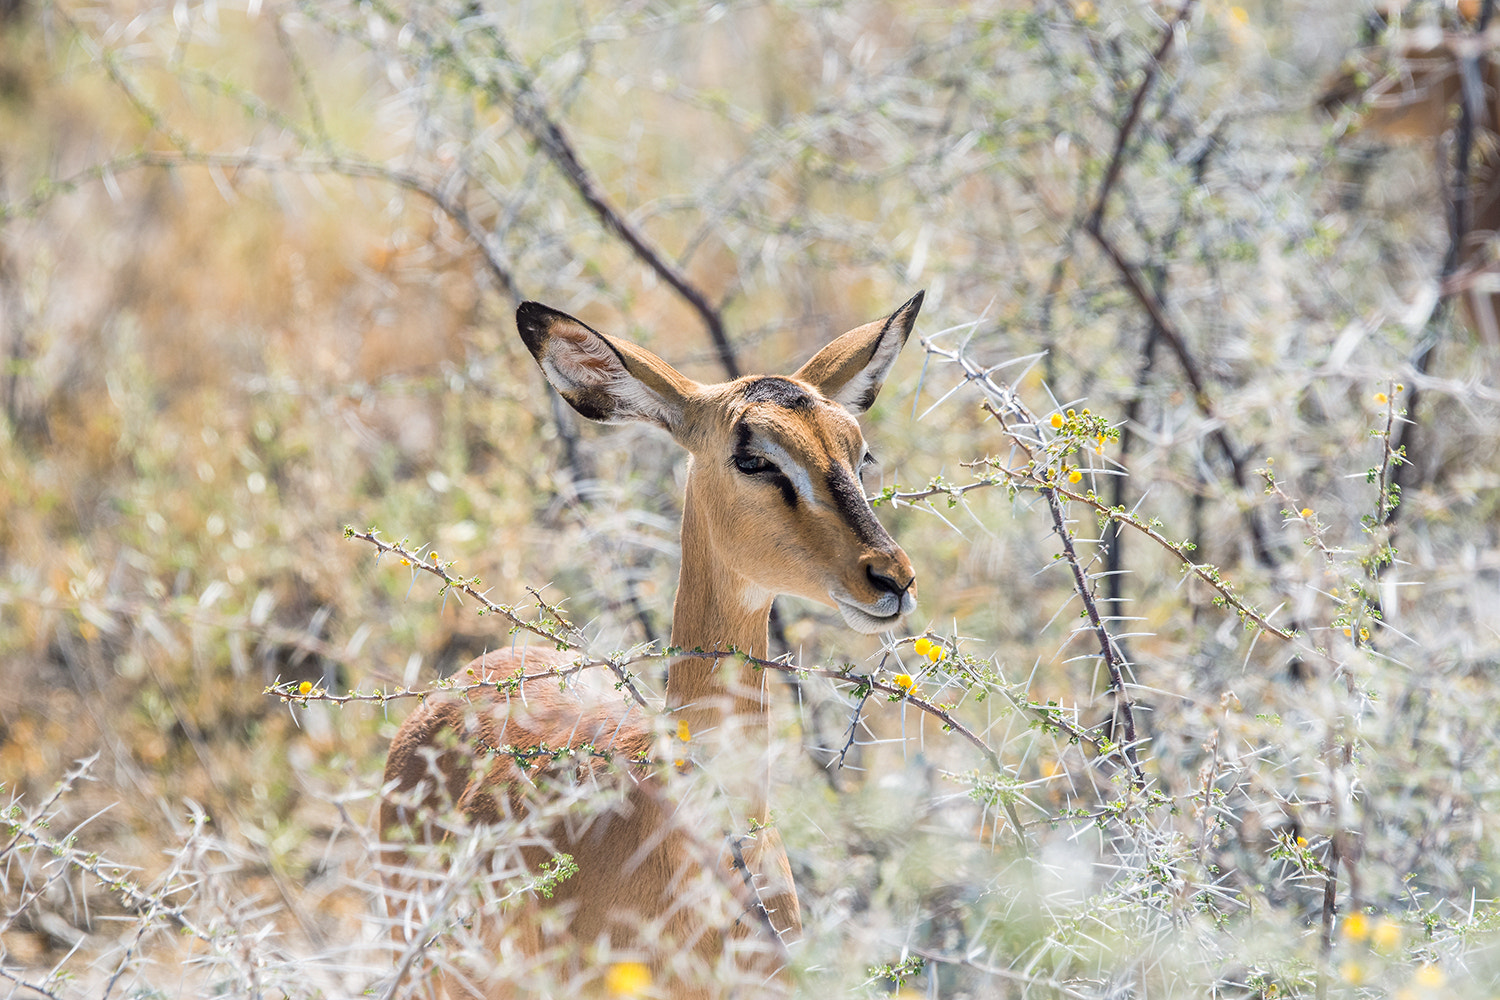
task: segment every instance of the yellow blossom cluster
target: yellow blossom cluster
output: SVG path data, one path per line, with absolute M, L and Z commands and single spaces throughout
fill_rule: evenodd
M 652 979 L 649 967 L 641 962 L 628 961 L 615 963 L 610 966 L 605 975 L 605 990 L 610 997 L 632 998 L 644 995 L 651 985 Z
M 934 663 L 940 662 L 947 654 L 947 650 L 941 645 L 930 641 L 925 636 L 916 640 L 913 647 L 917 655 L 926 657 Z

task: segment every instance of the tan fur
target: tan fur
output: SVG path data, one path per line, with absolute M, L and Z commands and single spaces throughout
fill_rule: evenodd
M 689 997 L 783 995 L 787 989 L 785 945 L 799 936 L 802 918 L 780 834 L 767 825 L 771 754 L 765 673 L 736 658 L 678 657 L 668 665 L 665 726 L 623 699 L 592 703 L 547 677 L 506 692 L 501 680 L 569 662 L 569 655 L 532 649 L 491 653 L 470 665 L 475 676 L 498 687 L 477 698 L 433 697 L 406 719 L 389 750 L 380 820 L 398 943 L 415 931 L 405 909 L 417 880 L 403 843 L 443 841 L 443 812 L 478 826 L 546 814 L 545 837 L 516 846 L 530 873 L 559 853 L 570 854 L 580 870 L 557 886 L 553 897 L 481 914 L 486 947 L 541 960 L 569 996 L 601 993 L 605 971 L 588 964 L 595 950 L 642 961 L 652 970 L 652 996 Z M 789 378 L 699 386 L 642 348 L 603 336 L 565 315 L 528 302 L 517 311 L 521 335 L 559 391 L 586 417 L 643 420 L 665 427 L 690 452 L 672 644 L 686 650 L 746 652 L 765 657 L 770 601 L 781 592 L 840 606 L 847 621 L 867 632 L 891 626 L 913 606 L 911 562 L 874 518 L 857 485 L 864 440 L 849 410 L 867 408 L 915 320 L 920 295 L 889 318 L 846 333 Z M 486 997 L 533 995 L 535 987 L 477 973 L 475 988 Z M 516 758 L 539 746 L 590 749 L 546 764 L 524 764 Z M 774 455 L 779 477 L 740 467 L 751 456 Z M 730 830 L 699 828 L 727 808 Z M 693 804 L 694 789 L 712 789 L 712 810 Z M 592 791 L 572 806 L 575 782 Z M 685 747 L 674 736 L 681 724 L 691 736 Z
M 1465 233 L 1459 247 L 1458 266 L 1443 293 L 1459 293 L 1468 323 L 1492 349 L 1500 351 L 1500 272 L 1493 246 L 1500 224 L 1500 97 L 1500 29 L 1492 27 L 1482 36 L 1470 30 L 1446 31 L 1431 25 L 1397 31 L 1390 45 L 1374 45 L 1354 53 L 1326 87 L 1321 104 L 1331 112 L 1348 105 L 1361 107 L 1361 131 L 1394 139 L 1435 141 L 1454 127 L 1456 109 L 1462 99 L 1461 62 L 1472 57 L 1480 101 L 1474 120 L 1475 141 L 1471 152 L 1471 186 Z M 1450 185 L 1451 163 L 1439 161 L 1445 191 Z

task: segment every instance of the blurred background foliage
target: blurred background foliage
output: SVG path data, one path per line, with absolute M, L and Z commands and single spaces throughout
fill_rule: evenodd
M 346 522 L 433 547 L 508 603 L 545 584 L 608 650 L 668 634 L 684 455 L 649 429 L 582 426 L 549 392 L 513 330 L 515 302 L 533 297 L 647 346 L 697 378 L 794 369 L 829 338 L 928 289 L 918 332 L 998 365 L 1037 414 L 1087 405 L 1125 434 L 1091 465 L 1099 494 L 1188 541 L 1279 625 L 1303 629 L 1300 647 L 1248 629 L 1138 534 L 1089 553 L 1096 588 L 1132 661 L 1152 799 L 1063 732 L 990 702 L 965 701 L 963 718 L 1000 749 L 1028 827 L 1025 859 L 974 754 L 907 706 L 871 699 L 845 768 L 832 767 L 859 699 L 829 683 L 777 684 L 786 773 L 776 797 L 811 927 L 799 964 L 808 991 L 896 990 L 869 967 L 926 954 L 928 967 L 901 987 L 927 996 L 1486 995 L 1495 974 L 1495 664 L 1500 645 L 1496 351 L 1440 302 L 1449 143 L 1402 144 L 1358 133 L 1356 109 L 1321 110 L 1317 98 L 1361 35 L 1364 9 L 1296 0 L 1187 3 L 626 2 L 7 2 L 0 13 L 0 779 L 22 803 L 40 803 L 78 757 L 99 756 L 51 815 L 90 849 L 158 878 L 198 807 L 230 859 L 221 910 L 274 926 L 303 958 L 375 938 L 366 853 L 384 746 L 408 704 L 291 707 L 261 692 L 273 680 L 309 681 L 330 691 L 427 685 L 508 636 L 339 531 Z M 1030 698 L 1108 732 L 1111 697 L 1042 503 L 1000 488 L 880 511 L 919 569 L 921 608 L 909 625 L 948 637 Z M 968 463 L 1009 447 L 959 378 L 913 343 L 864 424 L 880 464 L 870 487 L 971 481 Z M 9 866 L 1 964 L 28 982 L 97 994 L 121 901 L 80 875 L 31 896 Z M 1419 389 L 1393 540 L 1399 560 L 1374 578 L 1360 565 L 1386 537 L 1366 530 L 1390 395 L 1406 406 Z M 817 606 L 782 601 L 779 638 L 806 663 L 864 663 L 880 649 Z M 282 984 L 293 991 L 360 989 L 380 972 L 345 965 Z M 1332 869 L 1339 926 L 1356 911 L 1398 930 L 1331 932 L 1321 866 Z M 1425 3 L 1409 19 L 1462 32 L 1472 11 Z M 1170 318 L 1189 363 L 1172 350 L 1145 298 Z M 1105 243 L 1133 265 L 1147 298 L 1130 290 Z M 1158 78 L 1145 78 L 1169 24 L 1177 26 Z M 1112 161 L 1122 167 L 1101 218 L 1093 214 Z M 1100 534 L 1087 509 L 1073 508 L 1080 539 Z M 1264 495 L 1267 466 L 1295 503 Z M 1116 151 L 1138 94 L 1139 123 Z

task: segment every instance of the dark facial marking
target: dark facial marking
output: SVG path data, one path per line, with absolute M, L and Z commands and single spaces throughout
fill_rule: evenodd
M 746 402 L 768 402 L 793 410 L 811 410 L 815 402 L 814 398 L 806 389 L 784 378 L 770 376 L 757 379 L 749 383 L 744 390 L 744 398 Z
M 854 531 L 861 542 L 867 545 L 884 547 L 893 544 L 888 534 L 875 516 L 858 483 L 843 466 L 835 464 L 829 473 L 826 482 L 835 507 Z
M 795 509 L 797 505 L 797 498 L 794 486 L 786 476 L 778 471 L 765 474 L 780 490 L 784 500 L 789 508 Z
M 773 466 L 765 471 L 751 474 L 758 478 L 762 478 L 776 485 L 780 490 L 785 501 L 789 508 L 795 509 L 797 505 L 797 497 L 795 489 L 789 478 Z M 752 432 L 744 422 L 735 424 L 736 446 L 731 461 L 743 457 L 752 457 L 755 453 L 751 450 Z

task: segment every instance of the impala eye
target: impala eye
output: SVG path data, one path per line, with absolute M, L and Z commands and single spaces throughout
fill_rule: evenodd
M 776 470 L 775 465 L 761 456 L 749 454 L 741 454 L 735 456 L 733 461 L 736 468 L 744 474 L 755 474 Z

